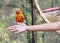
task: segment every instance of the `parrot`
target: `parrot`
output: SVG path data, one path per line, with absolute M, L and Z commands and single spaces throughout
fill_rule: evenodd
M 16 10 L 16 18 L 15 19 L 16 20 L 16 26 L 15 27 L 17 30 L 20 30 L 21 32 L 22 28 L 25 29 L 29 27 L 24 23 L 24 16 L 21 10 Z M 24 26 L 25 26 L 25 27 Z M 22 27 L 22 28 L 21 28 Z M 21 30 L 20 30 L 21 29 Z
M 16 10 L 16 23 L 20 24 L 24 22 L 24 16 L 21 10 Z

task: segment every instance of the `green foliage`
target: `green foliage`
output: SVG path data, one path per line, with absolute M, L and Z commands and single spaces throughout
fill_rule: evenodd
M 32 17 L 31 17 L 31 3 L 32 3 L 31 0 L 28 0 L 26 1 L 26 0 L 20 0 L 19 3 L 15 0 L 15 1 L 13 0 L 13 2 L 11 2 L 12 0 L 9 0 L 7 1 L 7 0 L 5 1 L 0 0 L 0 9 L 2 9 L 2 10 L 0 10 L 0 43 L 24 43 L 22 42 L 24 40 L 20 41 L 18 38 L 17 40 L 10 41 L 9 35 L 8 35 L 7 29 L 6 29 L 8 26 L 14 25 L 14 22 L 15 22 L 15 10 L 17 8 L 20 9 L 24 15 L 25 18 L 24 23 L 26 23 L 27 25 L 31 25 L 32 24 Z M 45 0 L 42 2 L 42 1 L 38 0 L 39 6 L 41 4 L 41 8 L 44 9 L 49 7 L 51 7 L 52 0 L 47 0 L 47 1 Z M 38 21 L 36 21 L 37 24 L 42 24 L 42 23 L 46 23 L 42 20 L 42 18 L 39 17 L 40 16 L 39 13 L 36 11 L 36 17 L 37 17 Z M 42 35 L 44 32 L 38 33 L 38 37 L 37 36 L 38 40 L 37 41 L 38 43 L 43 43 Z M 31 41 L 32 38 L 32 33 L 30 32 L 27 33 L 27 39 L 28 39 L 28 41 Z M 54 15 L 52 14 L 48 19 L 53 22 L 55 22 L 56 21 Z M 13 8 L 11 6 L 10 7 L 8 6 L 8 9 L 5 10 L 3 11 L 3 9 L 5 9 L 6 8 L 6 5 L 9 5 L 12 4 L 12 6 L 14 5 L 14 6 L 16 6 L 16 7 L 13 7 Z M 57 4 L 58 6 L 60 6 L 60 0 L 58 0 L 58 3 Z M 9 8 L 12 8 L 12 10 L 9 11 Z M 14 2 L 17 2 L 14 4 Z M 7 12 L 4 12 L 4 11 L 7 11 Z M 5 13 L 8 13 L 8 14 L 5 14 Z M 9 13 L 11 11 L 11 13 Z M 42 3 L 42 4 L 41 3 Z M 9 11 L 9 12 L 8 11 Z M 51 18 L 50 17 L 51 17 Z M 53 17 L 53 18 L 52 18 Z M 40 37 L 40 38 L 39 38 Z
M 6 29 L 1 28 L 0 31 L 0 42 L 7 41 L 9 41 L 9 36 L 6 30 Z

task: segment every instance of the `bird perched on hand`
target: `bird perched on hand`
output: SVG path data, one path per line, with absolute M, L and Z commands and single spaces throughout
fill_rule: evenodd
M 24 19 L 24 15 L 23 15 L 21 10 L 16 10 L 16 23 L 19 24 L 23 23 Z

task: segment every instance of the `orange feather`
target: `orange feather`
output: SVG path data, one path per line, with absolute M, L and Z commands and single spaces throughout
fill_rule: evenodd
M 16 22 L 23 22 L 24 21 L 24 17 L 21 11 L 19 10 L 17 10 L 16 13 Z

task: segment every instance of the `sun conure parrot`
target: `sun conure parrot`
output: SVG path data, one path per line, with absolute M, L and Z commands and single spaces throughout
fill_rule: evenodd
M 16 10 L 16 23 L 20 24 L 24 22 L 24 16 L 21 10 Z

